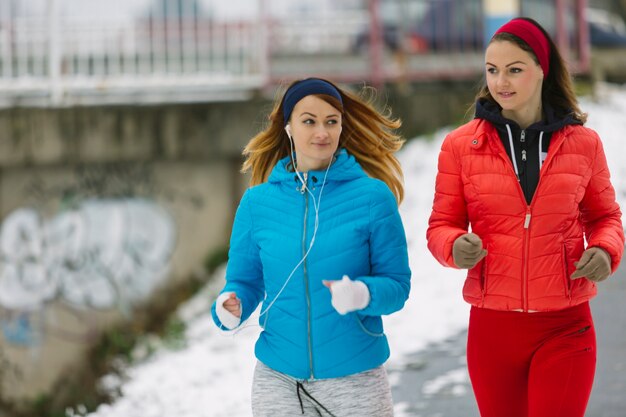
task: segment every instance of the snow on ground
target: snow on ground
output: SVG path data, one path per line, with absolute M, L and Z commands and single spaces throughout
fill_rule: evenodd
M 216 280 L 181 308 L 178 314 L 188 323 L 186 348 L 175 351 L 160 349 L 148 359 L 126 370 L 127 378 L 123 382 L 111 377 L 102 379 L 102 385 L 118 389 L 122 395 L 111 405 L 103 405 L 88 417 L 245 417 L 250 416 L 250 389 L 255 361 L 253 350 L 259 327 L 251 321 L 244 329 L 234 334 L 225 334 L 217 330 L 210 319 L 209 306 L 223 283 L 223 271 L 220 271 Z M 385 319 L 386 330 L 391 346 L 392 355 L 388 363 L 389 367 L 402 367 L 408 354 L 424 348 L 430 343 L 438 342 L 466 328 L 469 308 L 462 300 L 461 291 L 464 272 L 441 267 L 427 251 L 425 237 L 427 222 L 432 202 L 437 156 L 441 142 L 450 129 L 442 129 L 430 137 L 411 141 L 399 155 L 405 172 L 406 198 L 401 210 L 409 243 L 411 268 L 413 272 L 411 296 L 403 310 Z M 589 113 L 588 126 L 596 130 L 602 138 L 620 204 L 626 209 L 626 117 L 626 88 L 606 87 L 600 100 L 596 103 L 584 98 L 581 102 L 583 110 Z M 460 370 L 431 383 L 433 390 L 441 381 L 456 380 L 464 373 Z M 396 411 L 402 414 L 401 403 Z M 70 409 L 68 416 L 75 414 Z

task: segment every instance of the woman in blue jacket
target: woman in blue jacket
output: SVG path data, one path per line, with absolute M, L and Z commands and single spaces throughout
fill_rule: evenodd
M 226 285 L 213 306 L 213 317 L 219 328 L 231 330 L 243 325 L 261 302 L 259 322 L 263 329 L 256 344 L 255 353 L 258 359 L 252 390 L 253 416 L 393 416 L 390 388 L 383 365 L 390 353 L 381 318 L 402 308 L 409 294 L 410 282 L 406 238 L 397 206 L 403 196 L 402 170 L 394 154 L 404 143 L 394 132 L 401 123 L 376 111 L 371 102 L 321 79 L 309 78 L 290 85 L 269 116 L 269 125 L 249 142 L 244 151 L 246 159 L 242 170 L 251 172 L 251 186 L 242 197 L 233 226 L 226 276 Z

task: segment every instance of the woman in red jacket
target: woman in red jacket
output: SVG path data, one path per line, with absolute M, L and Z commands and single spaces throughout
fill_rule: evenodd
M 544 29 L 532 19 L 517 18 L 503 25 L 492 38 L 485 52 L 486 84 L 477 96 L 475 119 L 450 133 L 444 142 L 440 153 L 435 196 L 427 234 L 429 248 L 437 260 L 445 266 L 469 270 L 463 291 L 464 299 L 471 304 L 467 356 L 470 378 L 482 417 L 583 417 L 593 382 L 596 360 L 594 327 L 588 302 L 596 293 L 596 283 L 605 280 L 619 265 L 624 247 L 624 231 L 601 142 L 596 132 L 583 126 L 587 117 L 579 108 L 573 89 L 571 78 L 556 47 Z

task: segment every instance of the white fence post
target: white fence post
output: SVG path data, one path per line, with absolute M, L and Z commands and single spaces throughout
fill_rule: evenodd
M 2 71 L 0 74 L 0 78 L 11 79 L 13 76 L 13 66 L 12 43 L 12 37 L 11 33 L 13 29 L 13 21 L 11 20 L 12 8 L 12 2 L 8 0 L 0 1 L 0 16 L 2 16 L 2 20 L 0 20 L 0 46 L 2 49 L 2 62 L 3 60 Z
M 50 88 L 50 94 L 51 104 L 56 105 L 60 104 L 62 96 L 61 73 L 62 57 L 59 14 L 58 0 L 48 0 L 47 6 L 49 51 L 48 64 L 48 69 Z
M 257 22 L 259 30 L 258 42 L 259 46 L 257 53 L 257 57 L 259 65 L 259 72 L 264 84 L 268 83 L 270 79 L 270 55 L 269 44 L 270 46 L 269 37 L 269 17 L 267 0 L 259 0 L 259 18 Z

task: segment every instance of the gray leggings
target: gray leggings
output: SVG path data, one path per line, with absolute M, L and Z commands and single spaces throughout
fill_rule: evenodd
M 393 417 L 393 406 L 390 387 L 386 371 L 383 366 L 367 371 L 345 377 L 308 381 L 298 380 L 269 368 L 261 362 L 257 362 L 255 370 L 252 391 L 252 411 L 254 417 L 286 417 L 303 416 L 326 417 Z

